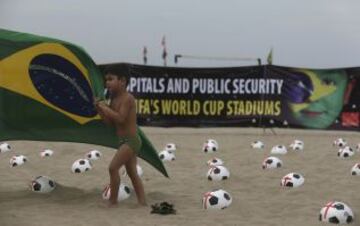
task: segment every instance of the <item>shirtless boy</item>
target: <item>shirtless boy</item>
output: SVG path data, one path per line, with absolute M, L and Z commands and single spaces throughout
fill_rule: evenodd
M 106 124 L 116 127 L 116 132 L 119 139 L 119 147 L 114 156 L 109 166 L 110 184 L 110 191 L 109 206 L 115 206 L 117 203 L 118 192 L 120 181 L 119 169 L 124 165 L 131 180 L 140 205 L 146 205 L 144 189 L 142 182 L 137 173 L 137 154 L 141 147 L 141 140 L 137 132 L 135 98 L 126 89 L 129 79 L 128 74 L 128 69 L 126 65 L 113 65 L 105 69 L 105 84 L 110 94 L 111 101 L 109 106 L 103 101 L 96 101 L 95 106 L 100 116 Z

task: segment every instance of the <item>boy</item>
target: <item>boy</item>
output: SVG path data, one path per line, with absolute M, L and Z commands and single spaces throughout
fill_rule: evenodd
M 114 156 L 109 166 L 110 184 L 111 193 L 109 200 L 109 206 L 115 206 L 117 203 L 118 191 L 120 182 L 119 169 L 124 165 L 134 187 L 137 197 L 139 205 L 146 205 L 145 196 L 143 185 L 141 180 L 137 173 L 137 153 L 141 147 L 141 140 L 137 133 L 136 112 L 135 100 L 134 96 L 127 92 L 126 88 L 128 83 L 128 69 L 126 65 L 113 65 L 105 69 L 105 85 L 110 94 L 110 106 L 106 105 L 104 101 L 96 101 L 95 105 L 98 112 L 101 117 L 106 124 L 114 126 L 116 129 L 117 136 L 119 137 L 119 147 Z

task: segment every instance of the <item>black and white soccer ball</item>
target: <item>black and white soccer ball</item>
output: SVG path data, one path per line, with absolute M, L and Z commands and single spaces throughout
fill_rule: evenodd
M 290 173 L 286 175 L 281 179 L 280 185 L 284 187 L 298 187 L 304 184 L 304 178 L 301 174 L 297 173 Z
M 265 169 L 274 169 L 279 168 L 283 166 L 283 163 L 281 159 L 280 161 L 280 159 L 276 157 L 271 156 L 267 158 L 262 162 L 262 168 Z
M 11 151 L 11 148 L 10 144 L 6 143 L 1 143 L 0 146 L 0 153 L 8 152 Z
M 278 145 L 274 146 L 271 150 L 271 154 L 285 154 L 287 153 L 287 149 L 285 145 Z
M 96 150 L 93 150 L 89 151 L 87 154 L 86 152 L 85 158 L 89 159 L 90 160 L 97 160 L 101 158 L 102 154 L 100 151 Z
M 164 150 L 173 151 L 174 153 L 177 149 L 177 148 L 175 143 L 169 143 L 165 145 Z
M 14 155 L 16 156 L 12 156 L 9 162 L 10 162 L 10 166 L 13 167 L 20 166 L 27 162 L 28 160 L 26 156 L 22 155 Z
M 338 138 L 333 141 L 333 146 L 338 146 L 336 147 L 342 148 L 346 146 L 347 145 L 347 141 L 345 139 L 341 138 Z
M 82 173 L 88 171 L 92 169 L 92 165 L 89 159 L 79 159 L 77 160 L 76 160 L 73 164 L 71 168 L 71 171 L 74 173 Z
M 203 152 L 208 153 L 212 153 L 218 151 L 219 147 L 218 142 L 216 140 L 212 139 L 209 139 L 204 143 L 202 148 Z
M 117 201 L 122 201 L 130 197 L 131 195 L 131 190 L 129 186 L 123 183 L 122 182 L 119 186 L 118 197 Z M 109 200 L 111 192 L 110 184 L 108 184 L 104 189 L 102 193 L 102 198 L 106 200 Z
M 300 140 L 297 140 L 297 139 L 293 141 L 289 146 L 292 150 L 297 151 L 302 151 L 304 148 L 304 142 Z
M 251 143 L 251 147 L 254 149 L 264 149 L 265 146 L 263 142 L 258 140 L 259 141 L 255 141 Z
M 217 181 L 226 180 L 230 177 L 230 173 L 228 169 L 226 167 L 222 166 L 212 166 L 208 171 L 206 177 L 207 175 L 208 180 L 213 181 Z
M 326 204 L 320 211 L 319 218 L 320 221 L 327 222 L 335 224 L 348 224 L 354 221 L 354 215 L 350 207 L 344 203 L 342 202 L 335 201 L 331 201 Z
M 356 176 L 360 176 L 360 163 L 356 163 L 352 168 L 351 171 L 351 175 Z
M 32 191 L 39 193 L 49 193 L 53 191 L 55 189 L 56 185 L 55 181 L 52 179 L 46 176 L 39 176 L 32 180 L 30 186 Z
M 351 147 L 347 146 L 344 147 L 339 149 L 338 154 L 337 152 L 337 156 L 343 159 L 346 159 L 352 157 L 354 155 L 354 151 Z
M 222 160 L 219 158 L 214 157 L 207 161 L 207 165 L 210 166 L 220 166 L 224 164 L 223 160 Z
M 141 177 L 143 175 L 143 171 L 142 167 L 138 164 L 136 166 L 138 176 Z M 127 172 L 125 167 L 121 167 L 120 172 L 121 175 L 124 176 L 128 176 Z
M 204 209 L 211 210 L 221 210 L 227 208 L 231 205 L 232 201 L 232 198 L 230 194 L 224 190 L 223 189 L 220 189 L 209 192 L 208 192 L 203 195 L 202 204 Z
M 40 152 L 40 157 L 44 158 L 45 157 L 49 157 L 53 155 L 54 151 L 49 149 L 46 149 Z
M 175 153 L 172 151 L 166 150 L 161 151 L 158 155 L 159 157 L 163 162 L 168 161 L 175 161 L 176 157 L 175 158 Z

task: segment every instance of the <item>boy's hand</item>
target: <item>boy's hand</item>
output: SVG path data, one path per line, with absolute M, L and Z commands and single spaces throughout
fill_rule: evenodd
M 106 105 L 105 101 L 100 99 L 101 98 L 95 97 L 94 99 L 94 103 L 95 107 L 98 107 L 102 105 Z

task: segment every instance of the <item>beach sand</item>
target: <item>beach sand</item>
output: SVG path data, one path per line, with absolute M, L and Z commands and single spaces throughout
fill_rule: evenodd
M 276 136 L 269 129 L 265 131 L 255 128 L 161 128 L 143 127 L 144 131 L 160 152 L 167 143 L 174 142 L 177 146 L 175 161 L 165 163 L 170 179 L 164 177 L 144 161 L 138 160 L 145 173 L 142 177 L 149 207 L 138 207 L 134 191 L 130 198 L 120 203 L 117 208 L 107 208 L 101 196 L 103 188 L 109 182 L 107 167 L 114 153 L 112 149 L 86 144 L 54 142 L 8 141 L 13 151 L 0 154 L 0 226 L 26 225 L 33 226 L 49 225 L 53 226 L 62 225 L 86 226 L 93 225 L 204 225 L 291 226 L 308 226 L 327 225 L 318 220 L 320 209 L 329 201 L 335 200 L 344 202 L 351 207 L 355 215 L 355 222 L 351 225 L 360 225 L 360 221 L 357 217 L 360 210 L 360 198 L 359 194 L 360 176 L 352 176 L 349 172 L 355 163 L 360 162 L 360 153 L 356 153 L 351 159 L 343 160 L 336 156 L 338 148 L 332 146 L 333 139 L 343 137 L 354 147 L 360 140 L 360 134 L 355 132 L 280 129 L 275 129 Z M 275 170 L 263 170 L 261 166 L 264 159 L 269 156 L 272 146 L 279 144 L 288 145 L 295 139 L 304 140 L 305 148 L 303 152 L 290 151 L 285 155 L 278 156 L 284 163 L 283 167 Z M 217 211 L 202 210 L 202 194 L 217 188 L 222 188 L 231 194 L 233 201 L 229 208 Z M 208 168 L 206 162 L 213 157 L 221 158 L 230 172 L 230 178 L 222 182 L 207 181 L 206 175 Z M 70 169 L 73 162 L 92 149 L 100 150 L 103 155 L 101 159 L 93 162 L 93 169 L 83 174 L 73 174 Z M 38 194 L 29 190 L 29 182 L 38 175 L 49 176 L 57 182 L 57 188 L 49 194 Z M 279 187 L 281 178 L 291 172 L 298 172 L 306 178 L 302 187 L 294 188 Z M 177 215 L 163 215 L 150 214 L 150 205 L 164 201 L 174 203 Z M 212 154 L 202 152 L 202 145 L 209 137 L 219 142 L 219 152 Z M 22 154 L 28 157 L 28 162 L 21 166 L 10 168 L 9 159 L 16 154 Z M 265 143 L 265 150 L 251 150 L 250 143 L 258 139 Z M 38 152 L 47 148 L 54 150 L 54 155 L 48 158 L 41 158 Z M 122 180 L 131 186 L 128 177 Z

